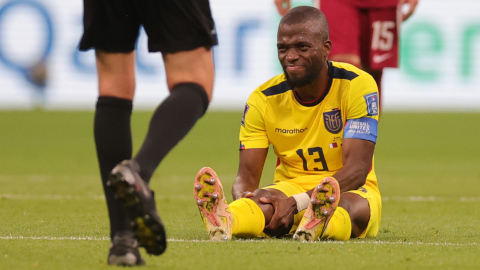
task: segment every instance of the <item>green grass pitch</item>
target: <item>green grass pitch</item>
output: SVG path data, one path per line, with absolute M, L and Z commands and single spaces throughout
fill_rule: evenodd
M 151 186 L 156 192 L 158 209 L 167 229 L 169 245 L 166 253 L 159 257 L 150 257 L 143 253 L 147 262 L 145 269 L 421 269 L 480 269 L 480 113 L 386 113 L 382 115 L 375 157 L 375 164 L 383 199 L 383 218 L 379 235 L 373 239 L 337 242 L 299 243 L 287 239 L 267 240 L 236 240 L 225 243 L 209 242 L 192 196 L 194 175 L 202 166 L 210 166 L 218 172 L 227 192 L 227 199 L 231 200 L 230 190 L 237 170 L 238 160 L 238 132 L 242 112 L 209 112 L 183 141 L 170 153 L 154 175 Z M 93 112 L 5 111 L 0 113 L 0 269 L 116 269 L 105 264 L 109 245 L 107 213 L 99 178 L 93 139 Z M 151 112 L 134 112 L 132 122 L 135 149 L 138 149 L 145 135 Z M 270 183 L 273 176 L 275 158 L 271 150 L 262 179 L 262 186 Z

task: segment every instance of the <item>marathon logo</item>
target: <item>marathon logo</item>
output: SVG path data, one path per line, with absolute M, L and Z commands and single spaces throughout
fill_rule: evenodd
M 296 129 L 298 128 L 292 129 L 284 129 L 276 128 L 275 131 L 276 132 L 284 134 L 297 134 L 302 133 L 308 130 L 308 127 L 306 127 L 302 129 Z

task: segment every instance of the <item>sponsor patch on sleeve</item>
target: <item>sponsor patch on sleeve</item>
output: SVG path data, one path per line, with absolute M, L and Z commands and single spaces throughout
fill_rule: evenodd
M 347 120 L 346 127 L 345 125 L 344 139 L 346 138 L 361 139 L 371 141 L 375 143 L 377 138 L 377 131 L 378 121 L 375 119 L 367 117 L 363 117 L 363 118 Z
M 249 108 L 248 104 L 245 104 L 245 107 L 243 115 L 241 122 L 241 125 L 245 127 L 245 121 L 246 115 L 250 107 Z
M 378 97 L 377 93 L 371 93 L 364 96 L 364 97 L 366 101 L 367 108 L 367 112 L 369 116 L 373 116 L 378 115 L 379 111 L 379 106 Z

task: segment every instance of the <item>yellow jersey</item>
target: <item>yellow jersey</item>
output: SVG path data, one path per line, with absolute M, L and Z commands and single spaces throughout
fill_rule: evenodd
M 256 89 L 250 96 L 245 107 L 240 130 L 240 149 L 268 148 L 271 143 L 278 158 L 278 162 L 275 172 L 274 183 L 281 181 L 292 181 L 308 190 L 313 188 L 325 177 L 334 175 L 337 171 L 343 167 L 342 156 L 342 142 L 344 138 L 354 138 L 372 141 L 376 143 L 379 112 L 378 89 L 374 79 L 367 73 L 350 64 L 328 61 L 328 81 L 324 93 L 317 100 L 310 102 L 302 102 L 286 81 L 284 74 L 278 75 L 269 80 Z M 372 162 L 372 168 L 367 177 L 367 184 L 378 189 L 376 177 Z

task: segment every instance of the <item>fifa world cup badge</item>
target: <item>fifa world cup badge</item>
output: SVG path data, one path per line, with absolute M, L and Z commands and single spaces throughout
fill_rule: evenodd
M 373 116 L 378 115 L 378 100 L 377 93 L 372 93 L 364 96 L 367 106 L 367 112 L 369 116 Z

